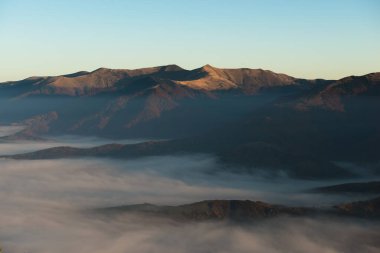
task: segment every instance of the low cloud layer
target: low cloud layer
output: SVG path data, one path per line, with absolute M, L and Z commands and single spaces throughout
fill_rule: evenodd
M 228 252 L 244 253 L 248 252 L 289 253 L 301 252 L 316 253 L 324 252 L 335 253 L 342 252 L 349 253 L 364 252 L 373 253 L 378 252 L 380 245 L 378 239 L 380 235 L 378 223 L 364 223 L 360 221 L 329 220 L 317 219 L 281 218 L 244 226 L 225 223 L 201 223 L 179 224 L 166 220 L 156 220 L 124 216 L 123 218 L 110 220 L 100 219 L 92 219 L 68 213 L 49 212 L 45 210 L 39 217 L 31 217 L 26 221 L 18 220 L 23 223 L 23 228 L 18 230 L 13 227 L 7 228 L 7 234 L 13 239 L 4 241 L 5 252 L 22 253 L 20 252 L 59 253 L 73 252 L 82 253 L 101 253 L 105 252 L 114 253 L 122 253 L 127 252 L 142 253 L 155 252 L 159 253 Z M 4 230 L 0 234 L 3 238 Z
M 46 136 L 46 141 L 42 141 L 38 142 L 34 141 L 25 141 L 21 140 L 17 141 L 0 141 L 0 155 L 10 155 L 31 152 L 44 149 L 61 146 L 67 146 L 81 148 L 88 148 L 112 143 L 125 144 L 131 144 L 143 142 L 148 141 L 145 139 L 129 139 L 113 140 L 90 136 L 86 137 L 82 137 L 71 135 L 64 135 L 60 136 Z M 0 127 L 0 137 L 12 135 L 22 129 L 22 127 L 13 126 L 11 127 Z
M 326 205 L 341 200 L 303 193 L 302 190 L 327 183 L 279 179 L 275 181 L 244 174 L 231 174 L 220 171 L 214 157 L 204 155 L 175 157 L 171 156 L 128 160 L 96 159 L 70 159 L 34 161 L 23 161 L 0 159 L 0 239 L 4 252 L 17 253 L 49 253 L 74 252 L 79 253 L 170 252 L 271 252 L 376 252 L 379 246 L 376 239 L 380 236 L 379 224 L 352 220 L 296 219 L 277 219 L 247 226 L 240 226 L 223 223 L 203 223 L 179 224 L 174 221 L 127 215 L 119 217 L 96 217 L 84 214 L 83 211 L 89 208 L 141 203 L 168 204 L 182 204 L 208 199 L 241 199 L 262 200 L 277 203 L 316 205 Z M 67 141 L 71 138 L 66 138 L 62 143 L 82 143 L 79 145 L 92 145 L 99 140 L 87 139 Z M 13 143 L 16 151 L 22 150 L 24 143 Z M 6 144 L 0 144 L 0 151 L 8 150 Z M 34 148 L 44 143 L 29 143 Z

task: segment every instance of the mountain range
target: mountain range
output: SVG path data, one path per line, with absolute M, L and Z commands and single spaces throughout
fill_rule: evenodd
M 235 171 L 254 172 L 261 170 L 275 174 L 284 173 L 291 177 L 308 179 L 323 178 L 346 178 L 358 176 L 362 173 L 380 174 L 380 117 L 380 72 L 361 76 L 352 76 L 337 80 L 307 80 L 259 69 L 221 69 L 208 65 L 192 70 L 186 70 L 174 65 L 131 70 L 117 70 L 101 68 L 91 72 L 78 72 L 73 74 L 51 77 L 33 77 L 19 81 L 0 84 L 0 110 L 1 124 L 17 123 L 26 127 L 20 133 L 2 139 L 36 139 L 59 134 L 92 135 L 111 138 L 149 138 L 158 140 L 130 145 L 113 144 L 87 149 L 60 147 L 12 157 L 20 159 L 37 159 L 88 156 L 105 156 L 123 158 L 184 153 L 210 153 L 216 156 L 220 164 Z M 358 173 L 339 165 L 339 161 L 354 164 L 362 169 Z
M 52 77 L 32 77 L 21 81 L 4 83 L 0 85 L 0 96 L 5 99 L 1 113 L 2 118 L 18 120 L 27 125 L 35 132 L 67 132 L 75 134 L 83 134 L 102 135 L 110 137 L 131 136 L 171 137 L 176 136 L 186 136 L 199 133 L 204 130 L 222 123 L 227 119 L 234 118 L 236 113 L 260 103 L 259 99 L 246 99 L 251 95 L 256 94 L 263 89 L 283 87 L 294 87 L 302 83 L 294 78 L 284 75 L 262 70 L 240 69 L 218 69 L 207 65 L 201 68 L 189 71 L 173 65 L 133 70 L 116 70 L 101 68 L 91 72 L 80 72 L 67 75 Z M 177 120 L 177 126 L 173 127 L 172 120 Z

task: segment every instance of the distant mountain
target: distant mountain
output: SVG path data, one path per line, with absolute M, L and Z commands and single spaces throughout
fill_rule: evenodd
M 48 77 L 32 77 L 21 81 L 2 83 L 8 91 L 14 91 L 13 96 L 20 96 L 22 97 L 40 94 L 49 94 L 75 96 L 93 95 L 104 92 L 125 91 L 125 89 L 136 88 L 140 90 L 160 85 L 160 81 L 164 82 L 168 82 L 193 89 L 210 91 L 235 89 L 248 93 L 252 93 L 257 91 L 262 88 L 284 86 L 297 84 L 297 79 L 289 76 L 259 69 L 221 69 L 206 65 L 200 68 L 192 70 L 185 70 L 176 65 L 164 66 L 131 70 L 123 69 L 114 69 L 100 68 L 92 72 L 87 72 L 83 71 L 67 75 Z M 136 81 L 146 80 L 142 78 L 147 78 L 147 80 L 156 80 L 158 82 L 153 85 L 140 85 L 140 87 L 133 87 Z M 19 88 L 19 93 L 17 94 L 17 88 Z
M 285 96 L 256 110 L 239 122 L 220 130 L 212 139 L 220 149 L 219 155 L 224 161 L 238 165 L 246 165 L 251 167 L 269 164 L 276 167 L 287 166 L 292 167 L 293 172 L 304 177 L 316 175 L 322 176 L 325 172 L 327 177 L 331 176 L 332 171 L 336 171 L 339 177 L 350 172 L 334 169 L 337 165 L 329 165 L 324 162 L 341 161 L 350 162 L 361 167 L 364 175 L 368 169 L 372 173 L 380 174 L 380 158 L 378 154 L 380 147 L 380 95 L 379 91 L 380 87 L 379 74 L 371 74 L 360 77 L 352 77 L 330 82 L 320 83 L 307 90 L 294 95 Z M 321 103 L 310 103 L 315 97 L 322 97 Z M 300 107 L 300 102 L 308 102 L 307 106 Z M 224 138 L 218 139 L 217 135 Z M 336 101 L 333 107 L 332 101 Z
M 248 69 L 219 69 L 208 65 L 194 70 L 185 70 L 175 65 L 131 70 L 122 70 L 101 68 L 91 72 L 78 72 L 73 74 L 50 77 L 32 77 L 21 81 L 4 83 L 0 84 L 0 115 L 5 122 L 19 122 L 33 128 L 35 133 L 63 133 L 97 135 L 117 138 L 121 136 L 135 137 L 139 136 L 164 137 L 173 137 L 194 135 L 239 117 L 245 113 L 262 104 L 279 96 L 311 85 L 306 80 L 298 79 L 269 71 Z M 35 120 L 31 122 L 29 119 L 54 113 L 57 119 L 49 123 L 49 128 L 37 128 L 31 123 L 40 124 Z M 269 94 L 262 91 L 277 90 Z M 177 121 L 177 125 L 173 127 L 172 121 Z
M 380 174 L 380 159 L 378 153 L 380 149 L 380 87 L 380 73 L 374 73 L 362 76 L 353 76 L 337 80 L 303 80 L 263 70 L 241 69 L 219 69 L 208 65 L 194 70 L 185 70 L 175 65 L 135 70 L 121 70 L 99 69 L 91 73 L 84 72 L 57 77 L 30 78 L 19 82 L 0 84 L 0 115 L 3 121 L 16 122 L 28 126 L 17 137 L 24 136 L 30 139 L 42 133 L 57 134 L 83 134 L 117 138 L 140 137 L 166 138 L 170 140 L 122 146 L 111 146 L 82 149 L 60 147 L 12 157 L 20 159 L 38 159 L 89 156 L 105 156 L 122 158 L 189 153 L 211 153 L 218 157 L 223 169 L 252 173 L 263 171 L 270 174 L 309 179 L 351 178 L 363 174 Z M 354 171 L 337 164 L 337 160 L 352 163 L 363 169 Z
M 380 95 L 380 73 L 372 73 L 364 76 L 350 76 L 337 81 L 331 82 L 324 86 L 317 87 L 311 90 L 309 94 L 303 96 L 297 101 L 296 99 L 296 107 L 301 110 L 306 110 L 315 107 L 321 107 L 327 109 L 339 111 L 345 111 L 347 106 L 351 106 L 350 103 L 352 98 L 361 98 L 374 99 Z
M 207 65 L 194 70 L 189 73 L 188 77 L 183 80 L 176 81 L 176 83 L 187 86 L 194 89 L 199 89 L 212 91 L 215 90 L 224 90 L 237 89 L 247 93 L 254 93 L 263 88 L 277 87 L 293 85 L 297 85 L 297 79 L 283 74 L 278 74 L 273 72 L 260 69 L 220 69 Z

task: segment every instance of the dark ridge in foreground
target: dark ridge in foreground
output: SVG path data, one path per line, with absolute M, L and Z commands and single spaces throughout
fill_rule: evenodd
M 261 219 L 274 217 L 282 215 L 297 216 L 303 216 L 313 211 L 312 209 L 299 207 L 289 207 L 278 205 L 269 204 L 261 201 L 239 200 L 208 200 L 200 202 L 177 206 L 160 206 L 149 204 L 134 205 L 106 208 L 96 210 L 102 213 L 109 215 L 119 215 L 125 213 L 135 213 L 147 215 L 161 216 L 169 218 L 200 221 L 215 220 L 232 220 L 239 221 Z
M 380 197 L 377 197 L 377 198 L 369 200 L 364 201 L 360 201 L 349 203 L 339 205 L 335 206 L 336 209 L 339 214 L 344 215 L 361 217 L 370 218 L 380 218 Z
M 33 160 L 56 159 L 66 158 L 87 157 L 97 157 L 112 156 L 117 154 L 117 151 L 121 150 L 125 146 L 121 144 L 107 144 L 105 145 L 99 146 L 91 148 L 77 148 L 66 146 L 55 147 L 33 152 L 23 154 L 4 156 L 0 156 L 0 158 L 7 158 L 19 160 Z
M 20 160 L 33 160 L 56 159 L 67 158 L 90 157 L 101 157 L 124 158 L 133 158 L 145 156 L 154 155 L 166 154 L 166 151 L 162 150 L 160 151 L 158 147 L 162 146 L 160 141 L 152 141 L 136 144 L 108 144 L 94 147 L 90 148 L 78 148 L 67 146 L 54 147 L 32 152 L 21 154 L 12 155 L 0 156 L 0 158 L 6 158 Z M 163 145 L 166 141 L 162 141 Z
M 292 207 L 281 205 L 271 204 L 259 201 L 241 200 L 208 200 L 184 205 L 174 206 L 161 206 L 149 204 L 130 205 L 96 209 L 95 213 L 110 216 L 128 214 L 138 214 L 146 217 L 153 216 L 164 217 L 179 220 L 203 221 L 214 220 L 249 221 L 267 219 L 281 216 L 300 217 L 327 216 L 340 216 L 344 217 L 349 216 L 368 219 L 380 218 L 380 197 L 374 199 L 363 201 L 342 204 L 328 208 Z
M 228 161 L 228 155 L 222 153 L 218 153 L 218 147 L 205 145 L 202 140 L 190 139 L 183 139 L 181 140 L 159 141 L 151 141 L 134 144 L 109 144 L 91 148 L 57 147 L 50 148 L 23 154 L 0 156 L 0 158 L 6 158 L 20 160 L 33 160 L 56 159 L 69 158 L 92 157 L 103 157 L 121 159 L 132 159 L 151 156 L 173 155 L 204 154 L 210 154 L 216 156 L 222 168 L 228 170 L 233 167 L 237 172 L 250 173 L 247 168 L 252 164 L 243 164 L 248 159 L 243 157 L 240 164 L 248 167 L 230 166 L 234 164 Z M 342 178 L 349 178 L 355 176 L 350 172 L 331 163 L 323 161 L 307 156 L 296 156 L 289 154 L 278 154 L 260 147 L 257 151 L 254 161 L 256 165 L 260 165 L 266 173 L 276 175 L 277 171 L 285 170 L 288 176 L 295 178 L 309 179 Z M 254 158 L 250 157 L 251 161 Z

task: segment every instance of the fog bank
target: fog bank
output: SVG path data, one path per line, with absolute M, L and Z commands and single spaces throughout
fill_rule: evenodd
M 244 174 L 233 174 L 225 172 L 216 161 L 215 157 L 208 155 L 194 155 L 192 156 L 169 156 L 127 160 L 105 159 L 69 159 L 25 161 L 21 160 L 0 159 L 0 242 L 5 253 L 59 253 L 74 252 L 78 253 L 165 252 L 238 252 L 377 252 L 379 247 L 380 228 L 377 222 L 370 223 L 357 220 L 328 219 L 280 218 L 243 226 L 225 223 L 195 223 L 181 224 L 172 220 L 140 216 L 126 215 L 115 217 L 94 217 L 84 211 L 93 208 L 141 203 L 150 203 L 162 205 L 173 205 L 189 203 L 209 199 L 247 199 L 294 205 L 325 206 L 345 200 L 345 197 L 329 196 L 305 193 L 305 189 L 327 184 L 325 182 L 294 180 L 283 178 L 270 178 Z M 80 145 L 92 145 L 99 139 L 75 139 L 70 142 Z M 25 148 L 25 143 L 9 143 L 14 146 L 14 151 L 19 151 Z M 0 153 L 9 150 L 8 143 L 0 143 Z M 33 149 L 46 144 L 28 142 Z M 65 144 L 71 138 L 65 137 Z

